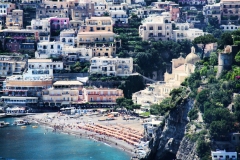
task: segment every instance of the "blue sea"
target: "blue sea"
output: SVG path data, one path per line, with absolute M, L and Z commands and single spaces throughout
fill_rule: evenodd
M 10 125 L 9 127 L 0 128 L 0 158 L 8 159 L 25 160 L 56 160 L 64 160 L 68 159 L 73 160 L 130 160 L 130 155 L 123 151 L 102 143 L 72 135 L 68 135 L 63 133 L 56 133 L 52 132 L 52 129 L 43 126 L 36 128 L 32 128 L 30 124 L 27 128 L 23 129 L 19 126 L 14 126 Z M 0 121 L 8 122 L 12 124 L 15 118 L 2 118 Z

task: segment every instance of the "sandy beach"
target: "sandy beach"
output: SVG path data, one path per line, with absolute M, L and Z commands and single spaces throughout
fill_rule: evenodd
M 142 120 L 138 118 L 131 120 L 123 120 L 123 116 L 115 117 L 114 116 L 115 120 L 99 121 L 99 119 L 105 118 L 101 115 L 88 115 L 86 114 L 82 116 L 75 118 L 71 118 L 67 115 L 62 115 L 59 113 L 40 113 L 42 114 L 31 115 L 24 117 L 31 122 L 37 122 L 42 125 L 45 125 L 52 128 L 46 131 L 51 132 L 55 132 L 59 133 L 63 132 L 69 134 L 75 135 L 77 137 L 87 138 L 102 142 L 106 144 L 123 150 L 127 152 L 132 156 L 136 156 L 135 153 L 135 148 L 137 144 L 139 144 L 141 137 L 143 137 L 143 131 Z M 100 129 L 104 129 L 102 133 Z M 134 140 L 128 140 L 132 138 Z M 124 137 L 119 136 L 123 135 Z M 115 135 L 120 135 L 118 136 Z

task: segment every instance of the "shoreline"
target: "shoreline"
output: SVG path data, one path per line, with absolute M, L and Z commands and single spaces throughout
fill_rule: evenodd
M 46 126 L 51 128 L 51 132 L 59 133 L 64 133 L 70 135 L 72 135 L 76 137 L 83 138 L 95 141 L 100 142 L 105 144 L 123 151 L 130 155 L 130 157 L 136 157 L 135 150 L 135 146 L 128 143 L 122 140 L 118 139 L 114 137 L 109 136 L 94 132 L 78 128 L 79 124 L 71 124 L 67 123 L 68 121 L 68 119 L 61 124 L 56 125 L 55 121 L 47 119 L 42 117 L 41 114 L 35 114 L 37 115 L 26 116 L 25 118 L 34 124 L 34 122 L 36 122 L 40 125 L 42 126 Z M 47 130 L 49 133 L 48 129 Z

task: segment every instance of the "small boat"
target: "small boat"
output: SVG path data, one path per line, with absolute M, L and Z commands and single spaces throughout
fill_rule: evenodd
M 33 126 L 31 127 L 33 128 L 37 128 L 39 127 L 35 125 Z
M 30 124 L 27 120 L 19 119 L 17 120 L 15 120 L 13 124 L 14 125 L 21 126 L 25 125 L 29 125 Z
M 10 124 L 8 122 L 0 121 L 0 128 L 2 128 L 8 126 Z
M 21 126 L 22 129 L 26 128 L 26 126 Z

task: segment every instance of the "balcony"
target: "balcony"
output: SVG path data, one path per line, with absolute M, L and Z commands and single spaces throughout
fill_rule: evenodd
M 62 96 L 62 94 L 49 94 L 49 96 Z

